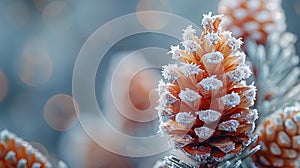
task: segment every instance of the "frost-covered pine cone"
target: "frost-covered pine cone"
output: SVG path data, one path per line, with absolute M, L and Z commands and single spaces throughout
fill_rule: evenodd
M 248 55 L 249 60 L 254 72 L 253 79 L 256 83 L 257 89 L 257 99 L 255 103 L 255 107 L 257 108 L 260 113 L 260 120 L 267 116 L 276 109 L 280 108 L 286 103 L 290 103 L 295 101 L 299 99 L 300 89 L 299 77 L 300 73 L 300 69 L 298 66 L 300 56 L 296 55 L 295 48 L 296 36 L 291 33 L 286 32 L 281 34 L 274 34 L 270 35 L 265 46 L 259 45 L 251 41 L 247 41 L 245 49 Z
M 211 16 L 211 11 L 208 15 L 204 15 L 202 23 L 204 29 L 200 38 L 194 35 L 196 31 L 189 25 L 183 32 L 183 42 L 181 43 L 186 49 L 182 50 L 177 46 L 171 46 L 172 59 L 178 60 L 178 63 L 164 66 L 162 72 L 164 79 L 168 81 L 167 83 L 161 81 L 158 88 L 159 96 L 159 100 L 158 113 L 161 121 L 160 130 L 163 134 L 171 135 L 170 142 L 175 148 L 179 148 L 199 161 L 200 167 L 215 167 L 227 156 L 238 155 L 248 145 L 251 140 L 251 134 L 255 126 L 255 121 L 258 117 L 256 110 L 248 108 L 254 104 L 256 87 L 253 85 L 247 85 L 244 79 L 248 78 L 251 74 L 251 70 L 245 63 L 245 55 L 240 49 L 242 43 L 241 39 L 233 38 L 230 31 L 223 31 L 219 26 L 222 20 L 222 15 Z
M 50 162 L 39 152 L 35 149 L 27 142 L 22 140 L 22 139 L 11 133 L 6 130 L 3 130 L 0 134 L 0 167 L 3 168 L 50 168 L 52 167 Z M 58 168 L 67 168 L 67 167 L 64 163 L 60 161 L 57 167 Z
M 300 105 L 298 104 L 292 106 L 288 106 L 278 110 L 271 115 L 267 118 L 258 127 L 255 133 L 259 135 L 259 138 L 257 142 L 261 144 L 261 150 L 252 155 L 253 160 L 257 164 L 259 168 L 267 168 L 271 167 L 278 168 L 295 168 L 300 166 L 300 165 L 297 165 L 297 160 L 300 155 Z
M 221 0 L 219 6 L 219 12 L 225 15 L 223 24 L 221 25 L 227 30 L 232 31 L 234 36 L 239 37 L 241 36 L 245 41 L 249 40 L 253 40 L 260 44 L 265 44 L 266 41 L 269 34 L 271 34 L 275 32 L 278 33 L 284 32 L 286 28 L 285 17 L 283 11 L 281 7 L 281 0 Z

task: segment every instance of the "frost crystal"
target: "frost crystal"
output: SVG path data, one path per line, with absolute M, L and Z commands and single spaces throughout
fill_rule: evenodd
M 249 78 L 252 73 L 249 67 L 250 66 L 243 65 L 239 65 L 236 70 L 231 71 L 230 70 L 227 74 L 233 82 L 238 82 L 244 79 L 245 79 Z
M 243 43 L 241 39 L 242 38 L 237 39 L 233 37 L 232 37 L 228 39 L 228 46 L 234 51 L 235 51 L 240 48 Z
M 162 73 L 163 77 L 167 80 L 176 80 L 179 76 L 180 78 L 180 73 L 179 75 L 178 70 L 179 69 L 177 64 L 168 64 L 170 65 L 163 66 L 163 70 Z
M 251 21 L 244 24 L 244 26 L 245 30 L 249 32 L 253 32 L 258 30 L 260 26 L 257 22 Z
M 165 92 L 167 88 L 167 84 L 164 82 L 162 81 L 164 80 L 160 80 L 159 82 L 157 91 L 159 96 L 160 96 Z
M 212 27 L 212 23 L 214 19 L 212 16 L 212 12 L 207 13 L 209 14 L 203 14 L 202 24 L 204 28 L 207 27 L 205 26 Z
M 244 19 L 247 15 L 247 11 L 244 9 L 239 8 L 239 9 L 234 10 L 233 14 L 236 18 L 242 20 L 240 19 Z
M 278 136 L 279 138 L 278 139 L 279 141 L 278 142 L 282 144 L 289 145 L 291 144 L 291 140 L 287 134 L 285 133 L 286 132 L 280 131 Z M 292 137 L 294 138 L 297 136 Z
M 153 167 L 154 168 L 164 168 L 166 166 L 166 162 L 164 161 L 158 160 L 160 161 L 157 161 Z
M 236 113 L 232 115 L 231 114 L 230 118 L 235 118 L 236 119 L 241 117 L 241 114 L 240 113 Z
M 183 147 L 187 145 L 192 142 L 193 138 L 189 135 L 186 135 L 182 137 L 181 136 L 177 137 L 171 137 L 171 143 L 173 143 L 176 149 L 177 146 L 178 147 Z
M 208 77 L 199 82 L 200 85 L 206 90 L 216 90 L 223 86 L 223 84 L 221 80 L 217 79 L 215 75 L 214 76 Z
M 26 168 L 27 166 L 27 160 L 25 159 L 20 159 L 17 165 L 17 168 Z
M 221 144 L 222 145 L 216 145 L 219 149 L 225 153 L 229 153 L 231 151 L 235 149 L 235 143 L 231 141 L 230 142 L 226 142 Z
M 276 158 L 275 160 L 274 158 L 273 165 L 276 167 L 283 167 L 284 166 L 284 162 L 283 159 Z
M 195 128 L 194 130 L 196 134 L 199 138 L 206 139 L 210 138 L 213 134 L 213 133 L 216 131 L 207 127 L 203 126 L 204 127 Z
M 297 129 L 297 125 L 291 120 L 293 119 L 288 118 L 284 123 L 285 126 L 287 130 L 290 130 Z
M 275 129 L 273 129 L 271 124 L 268 124 L 266 127 L 266 134 L 269 135 L 273 135 L 275 131 L 273 130 Z
M 192 28 L 192 25 L 190 25 L 185 29 L 183 30 L 182 39 L 185 40 L 193 40 L 194 35 L 196 32 L 196 30 Z
M 229 106 L 234 107 L 240 103 L 240 95 L 239 97 L 238 93 L 233 92 L 230 94 L 226 94 L 226 95 L 222 97 L 224 103 Z
M 247 4 L 247 5 L 249 9 L 254 11 L 254 10 L 258 9 L 260 5 L 260 1 L 258 0 L 250 0 L 252 1 L 248 1 Z
M 251 110 L 249 114 L 247 114 L 245 118 L 246 118 L 247 122 L 247 123 L 251 123 L 258 119 L 259 115 L 258 117 L 258 113 L 256 109 L 252 109 L 254 110 Z
M 275 155 L 280 155 L 281 154 L 281 150 L 278 145 L 274 142 L 272 142 L 270 146 L 271 153 Z
M 159 106 L 155 108 L 158 110 L 158 115 L 161 122 L 166 122 L 170 120 L 170 118 L 174 116 L 172 109 L 163 107 L 162 106 Z
M 196 51 L 197 51 L 200 46 L 196 41 L 192 40 L 184 40 L 184 41 L 180 43 L 184 46 L 186 52 L 187 51 L 189 53 Z
M 179 49 L 179 45 L 175 46 L 171 46 L 170 48 L 171 50 L 166 54 L 172 54 L 172 59 L 175 59 L 176 60 L 182 57 L 182 55 L 180 51 L 182 50 Z
M 228 40 L 234 38 L 232 36 L 232 32 L 229 31 L 225 31 L 221 33 L 226 39 L 228 42 Z
M 194 123 L 196 119 L 192 114 L 185 112 L 181 112 L 177 114 L 175 120 L 178 123 L 188 128 L 192 127 L 192 126 Z
M 216 45 L 221 38 L 219 37 L 218 33 L 208 33 L 208 34 L 204 36 L 205 40 L 211 45 Z
M 299 136 L 294 136 L 293 138 L 293 142 L 294 142 L 293 146 L 299 147 L 300 145 L 300 136 L 298 135 Z
M 34 163 L 33 164 L 31 168 L 41 168 L 41 164 L 36 162 Z
M 221 34 L 226 38 L 228 42 L 228 46 L 234 51 L 238 51 L 236 50 L 239 49 L 243 43 L 241 39 L 242 38 L 236 39 L 236 38 L 232 36 L 232 32 L 228 31 L 225 31 Z
M 265 165 L 270 166 L 270 162 L 264 157 L 263 156 L 259 156 L 259 161 Z
M 218 112 L 214 110 L 212 110 L 208 109 L 210 110 L 205 110 L 197 112 L 195 113 L 198 114 L 200 120 L 204 121 L 206 123 L 211 123 L 216 121 L 221 117 L 221 113 Z
M 0 131 L 0 143 L 2 141 L 6 141 L 7 140 L 11 137 L 14 137 L 14 135 L 9 132 L 5 129 L 5 131 L 4 129 L 1 133 Z
M 212 12 L 207 13 L 209 14 L 203 14 L 202 24 L 204 29 L 206 28 L 204 27 L 208 27 L 212 29 L 213 27 L 213 21 L 216 21 L 214 20 L 219 19 L 221 22 L 223 15 L 218 15 L 212 16 Z
M 225 121 L 219 124 L 218 128 L 219 130 L 231 132 L 236 131 L 236 130 L 238 127 L 239 126 L 239 122 L 236 120 L 227 120 L 229 121 Z
M 17 161 L 16 154 L 14 151 L 10 151 L 6 154 L 5 159 L 6 160 L 12 160 L 16 162 Z
M 163 123 L 160 123 L 159 128 L 158 134 L 159 133 L 161 133 L 163 135 L 168 135 L 169 133 L 167 129 L 165 128 Z
M 177 98 L 168 91 L 165 91 L 160 98 L 160 102 L 163 104 L 168 105 L 172 104 L 177 101 Z
M 287 152 L 286 153 L 288 157 L 288 158 L 293 159 L 291 158 L 296 158 L 298 154 L 297 153 L 295 150 L 290 149 L 286 149 Z
M 205 61 L 212 64 L 217 64 L 224 60 L 224 57 L 222 53 L 218 51 L 217 52 L 213 52 L 205 54 L 202 59 L 203 59 L 207 60 Z
M 182 63 L 181 70 L 183 71 L 184 75 L 188 77 L 189 75 L 193 75 L 198 74 L 201 70 L 199 67 L 199 65 L 187 63 Z
M 274 122 L 276 126 L 282 126 L 283 121 L 282 121 L 281 117 L 277 116 L 275 117 L 274 118 Z
M 252 84 L 249 88 L 251 89 L 245 91 L 244 94 L 245 97 L 249 100 L 251 100 L 249 101 L 255 100 L 256 96 L 256 87 L 253 85 Z
M 244 52 L 240 51 L 237 50 L 234 54 L 235 56 L 239 57 L 239 62 L 237 63 L 241 64 L 245 64 L 246 56 L 246 54 Z
M 193 90 L 192 90 L 188 88 L 184 89 L 186 90 L 181 90 L 181 92 L 179 94 L 180 99 L 185 102 L 192 102 L 201 97 L 198 93 Z
M 232 71 L 227 72 L 227 74 L 232 81 L 234 82 L 238 82 L 242 80 L 243 79 L 243 75 L 241 70 L 237 69 Z
M 249 67 L 250 66 L 244 65 L 240 65 L 236 68 L 242 71 L 243 73 L 243 79 L 245 79 L 249 78 L 252 73 Z
M 297 114 L 293 116 L 293 118 L 295 121 L 300 123 L 300 113 L 297 113 Z

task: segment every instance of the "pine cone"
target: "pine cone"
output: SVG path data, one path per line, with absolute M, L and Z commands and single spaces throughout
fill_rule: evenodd
M 259 140 L 257 141 L 261 146 L 261 150 L 252 155 L 253 160 L 259 167 L 264 168 L 270 167 L 287 168 L 294 168 L 298 167 L 297 162 L 300 152 L 300 105 L 298 104 L 292 106 L 288 106 L 282 109 L 278 110 L 268 117 L 257 129 L 255 133 L 259 136 Z
M 221 0 L 219 7 L 219 12 L 225 15 L 223 27 L 228 30 L 232 31 L 234 36 L 240 37 L 241 35 L 244 40 L 253 40 L 260 44 L 265 44 L 267 39 L 268 35 L 275 32 L 280 33 L 286 30 L 285 17 L 283 11 L 281 7 L 281 0 Z
M 28 143 L 19 138 L 15 135 L 11 133 L 6 130 L 0 132 L 0 167 L 3 168 L 50 168 L 52 167 L 49 161 L 39 152 L 35 149 Z M 59 162 L 58 168 L 67 168 L 67 167 L 63 162 Z
M 194 35 L 196 31 L 190 25 L 184 30 L 182 44 L 186 50 L 179 49 L 179 46 L 171 46 L 171 50 L 172 58 L 178 60 L 180 63 L 164 66 L 162 72 L 163 76 L 168 83 L 161 81 L 158 88 L 159 100 L 158 113 L 161 121 L 160 130 L 163 134 L 171 135 L 170 142 L 175 148 L 179 148 L 198 160 L 201 167 L 214 167 L 223 160 L 225 156 L 233 155 L 237 155 L 248 145 L 251 140 L 250 135 L 254 129 L 258 111 L 249 109 L 254 103 L 256 88 L 252 85 L 247 85 L 244 79 L 248 78 L 251 74 L 249 67 L 245 63 L 245 54 L 239 50 L 243 42 L 239 39 L 232 37 L 231 32 L 221 30 L 219 26 L 222 20 L 222 15 L 211 16 L 211 11 L 208 15 L 204 15 L 202 23 L 204 29 L 200 38 Z

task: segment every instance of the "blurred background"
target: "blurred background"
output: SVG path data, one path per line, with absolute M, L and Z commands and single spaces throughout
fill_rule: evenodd
M 50 158 L 53 163 L 60 159 L 65 161 L 71 168 L 84 167 L 90 168 L 113 167 L 152 167 L 157 159 L 162 158 L 165 153 L 151 157 L 133 158 L 117 155 L 107 151 L 99 146 L 88 137 L 80 126 L 75 110 L 72 95 L 72 75 L 75 61 L 80 50 L 84 43 L 95 30 L 111 20 L 127 14 L 139 11 L 152 10 L 168 12 L 185 18 L 200 26 L 202 14 L 211 11 L 216 13 L 218 5 L 218 0 L 191 0 L 187 1 L 177 0 L 84 0 L 0 0 L 0 130 L 7 129 L 28 141 Z M 99 68 L 96 78 L 96 94 L 99 105 L 114 127 L 125 134 L 133 136 L 155 135 L 158 129 L 157 119 L 144 123 L 136 123 L 115 112 L 118 110 L 112 107 L 108 84 L 111 79 L 112 73 L 122 57 L 133 51 L 148 47 L 157 47 L 169 50 L 169 46 L 178 43 L 177 39 L 155 33 L 144 33 L 131 36 L 121 40 L 112 47 L 106 54 Z M 135 53 L 135 59 L 121 65 L 116 81 L 120 86 L 120 94 L 124 92 L 130 95 L 132 104 L 140 111 L 150 109 L 149 101 L 146 95 L 154 89 L 160 78 L 159 70 L 146 71 L 136 74 L 132 79 L 130 74 L 135 71 L 135 64 L 148 65 L 152 61 L 142 57 L 143 53 Z M 300 0 L 282 1 L 287 20 L 287 30 L 300 37 Z M 142 25 L 147 29 L 153 29 L 152 24 L 156 25 L 155 29 L 159 29 L 162 23 L 148 20 L 140 20 Z M 129 89 L 121 85 L 130 79 L 132 84 Z M 168 62 L 169 55 L 162 55 L 162 60 Z M 297 53 L 300 53 L 300 45 L 299 40 L 296 44 Z M 125 102 L 120 95 L 120 103 Z M 134 113 L 131 108 L 125 109 Z M 118 143 L 117 139 L 110 143 Z M 108 39 L 111 34 L 106 34 Z M 157 112 L 151 107 L 154 113 Z

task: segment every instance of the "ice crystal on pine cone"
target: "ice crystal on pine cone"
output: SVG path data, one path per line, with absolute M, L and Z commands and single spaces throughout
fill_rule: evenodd
M 281 7 L 281 0 L 221 0 L 219 7 L 219 12 L 225 15 L 224 21 L 222 26 L 227 29 L 233 32 L 234 36 L 242 36 L 244 40 L 253 40 L 261 44 L 265 44 L 266 41 L 269 34 L 274 33 L 272 32 L 280 33 L 284 31 L 286 27 L 285 21 L 285 17 L 283 11 Z
M 0 134 L 0 167 L 3 168 L 13 168 L 11 167 L 18 168 L 50 168 L 52 167 L 50 162 L 41 153 L 35 149 L 28 143 L 15 135 L 11 133 L 6 130 L 3 130 Z M 67 167 L 64 163 L 60 161 L 58 164 L 57 168 L 67 168 Z
M 239 155 L 249 144 L 257 117 L 257 111 L 248 108 L 253 105 L 255 97 L 255 86 L 246 84 L 245 79 L 251 75 L 251 70 L 245 63 L 245 55 L 240 49 L 242 43 L 241 39 L 233 37 L 230 32 L 224 31 L 219 26 L 222 20 L 222 15 L 212 16 L 211 12 L 203 17 L 202 23 L 204 30 L 199 38 L 195 35 L 196 31 L 190 25 L 183 32 L 183 40 L 182 44 L 185 50 L 179 48 L 179 46 L 171 46 L 171 52 L 173 58 L 179 61 L 175 64 L 164 66 L 162 72 L 163 76 L 166 81 L 160 81 L 158 88 L 159 98 L 159 105 L 157 108 L 161 122 L 159 131 L 170 136 L 170 142 L 176 148 L 180 148 L 189 155 L 198 160 L 201 167 L 214 167 L 224 160 L 225 156 L 232 156 Z
M 283 108 L 278 110 L 264 120 L 257 129 L 255 133 L 259 136 L 258 142 L 261 146 L 261 150 L 255 153 L 252 157 L 255 162 L 259 168 L 275 167 L 282 168 L 295 168 L 300 166 L 297 163 L 297 159 L 299 158 L 300 154 L 300 105 L 298 104 L 292 106 L 287 106 Z

